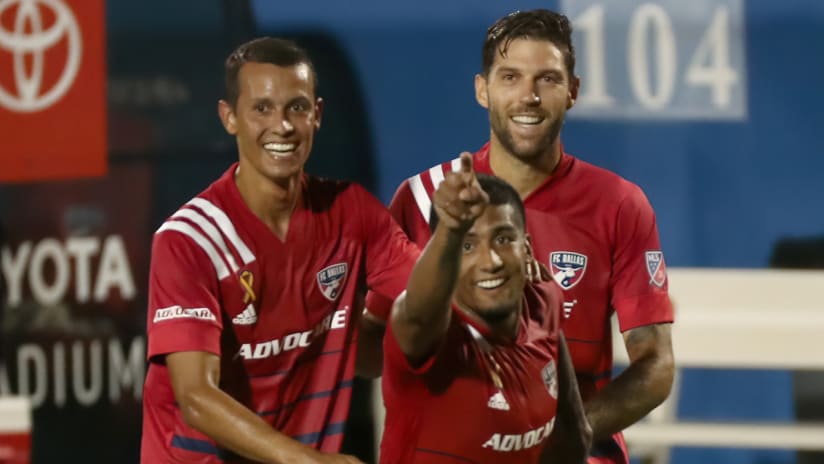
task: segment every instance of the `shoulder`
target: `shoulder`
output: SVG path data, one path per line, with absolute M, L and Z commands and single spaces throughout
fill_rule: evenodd
M 552 332 L 558 330 L 562 309 L 563 295 L 559 286 L 554 281 L 544 282 L 530 283 L 526 285 L 524 291 L 525 311 L 527 318 L 546 330 Z
M 187 202 L 165 220 L 154 234 L 152 249 L 153 260 L 170 260 L 178 263 L 177 267 L 188 265 L 198 268 L 213 268 L 219 280 L 225 278 L 239 267 L 238 262 L 246 264 L 254 260 L 254 256 L 246 242 L 239 234 L 231 217 L 231 209 L 215 188 L 217 182 Z
M 572 172 L 577 181 L 582 182 L 590 186 L 597 186 L 598 191 L 605 191 L 613 194 L 620 193 L 618 194 L 628 193 L 640 189 L 636 184 L 626 179 L 613 171 L 595 165 L 575 157 L 574 165 Z
M 599 202 L 614 204 L 618 206 L 628 202 L 634 205 L 648 205 L 648 201 L 641 187 L 614 172 L 574 157 L 574 164 L 572 168 L 570 177 L 574 184 L 591 198 L 597 198 Z
M 433 166 L 409 178 L 405 181 L 409 186 L 413 193 L 424 193 L 429 197 L 439 185 L 444 179 L 446 174 L 460 167 L 460 158 L 455 158 Z
M 431 197 L 436 189 L 444 179 L 447 173 L 451 172 L 459 167 L 460 158 L 454 158 L 454 159 L 435 165 L 408 178 L 401 182 L 393 197 L 391 204 L 391 208 L 411 208 L 413 204 L 419 211 L 422 217 L 428 218 L 431 205 Z

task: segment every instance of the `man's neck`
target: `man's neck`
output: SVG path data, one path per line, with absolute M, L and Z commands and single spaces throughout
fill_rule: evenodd
M 474 322 L 479 323 L 487 327 L 494 337 L 510 340 L 515 340 L 517 336 L 519 323 L 520 315 L 522 309 L 519 304 L 519 309 L 512 311 L 506 318 L 492 320 L 488 320 L 476 312 L 458 305 L 459 310 Z
M 277 236 L 283 241 L 286 237 L 291 217 L 301 196 L 301 173 L 282 182 L 274 182 L 261 175 L 251 166 L 244 166 L 242 161 L 235 173 L 234 180 L 242 198 L 251 211 Z
M 493 174 L 502 179 L 514 187 L 522 199 L 526 197 L 543 183 L 556 169 L 560 163 L 561 155 L 560 139 L 558 138 L 549 146 L 545 152 L 531 159 L 522 159 L 508 152 L 493 134 L 490 140 L 490 166 Z

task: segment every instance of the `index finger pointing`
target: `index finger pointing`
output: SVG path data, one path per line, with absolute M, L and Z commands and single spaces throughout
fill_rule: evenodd
M 461 164 L 460 171 L 461 173 L 472 174 L 473 172 L 473 159 L 471 154 L 467 152 L 463 152 L 460 156 Z

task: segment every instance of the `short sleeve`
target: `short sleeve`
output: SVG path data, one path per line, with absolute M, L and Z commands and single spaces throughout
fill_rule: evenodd
M 430 235 L 428 225 L 417 207 L 415 200 L 410 188 L 408 179 L 398 187 L 389 207 L 390 215 L 397 223 L 405 234 L 422 249 L 429 239 Z M 373 292 L 368 292 L 366 299 L 366 307 L 371 314 L 384 321 L 388 319 L 394 300 Z
M 613 272 L 610 279 L 611 303 L 617 314 L 621 331 L 625 331 L 638 327 L 651 324 L 672 322 L 673 318 L 672 306 L 668 294 L 668 286 L 664 256 L 660 245 L 654 212 L 645 195 L 637 186 L 633 185 L 619 206 L 615 226 L 615 245 L 613 251 Z
M 220 356 L 220 335 L 222 327 L 222 320 L 218 296 L 219 289 L 216 269 L 205 251 L 188 236 L 176 231 L 166 230 L 154 235 L 149 281 L 149 305 L 147 317 L 148 350 L 147 355 L 149 359 L 175 352 L 188 351 L 206 351 Z
M 561 326 L 560 322 L 562 309 L 563 295 L 562 291 L 558 285 L 553 281 L 547 282 L 529 282 L 524 288 L 524 295 L 526 311 L 526 315 L 532 320 L 536 322 L 544 329 L 551 334 L 557 334 Z
M 410 274 L 420 252 L 419 248 L 409 240 L 398 224 L 394 221 L 385 207 L 373 196 L 359 187 L 358 207 L 362 213 L 363 226 L 365 231 L 366 261 L 366 282 L 369 289 L 392 301 L 405 289 Z
M 412 366 L 406 356 L 401 349 L 392 329 L 392 324 L 388 322 L 386 333 L 383 338 L 384 358 L 384 373 L 393 373 L 393 375 L 402 377 L 408 375 L 415 377 L 423 375 L 431 370 L 438 356 L 438 352 L 442 346 L 419 366 L 417 367 Z

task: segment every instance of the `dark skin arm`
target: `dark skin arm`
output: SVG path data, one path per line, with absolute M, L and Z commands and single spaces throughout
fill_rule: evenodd
M 174 393 L 186 424 L 210 437 L 221 446 L 237 454 L 258 462 L 271 463 L 341 464 L 357 464 L 362 462 L 351 456 L 324 454 L 275 430 L 256 414 L 218 388 L 220 373 L 220 358 L 212 353 L 193 351 L 172 353 L 165 357 Z
M 674 374 L 674 363 L 671 338 L 671 324 L 667 323 L 639 327 L 624 332 L 623 336 L 630 362 L 629 367 L 585 404 L 587 417 L 592 427 L 594 442 L 602 440 L 626 428 L 639 420 L 664 401 L 670 393 Z
M 559 341 L 558 392 L 558 403 L 555 426 L 550 436 L 550 440 L 541 457 L 541 464 L 555 464 L 559 463 L 570 464 L 585 464 L 592 441 L 592 430 L 587 420 L 582 401 L 580 395 L 574 368 L 565 338 L 561 332 Z
M 439 217 L 439 223 L 413 269 L 407 285 L 407 291 L 396 300 L 390 319 L 393 332 L 402 351 L 411 363 L 417 363 L 428 357 L 446 334 L 451 315 L 450 306 L 453 292 L 457 283 L 460 269 L 464 236 L 484 210 L 489 199 L 478 183 L 472 167 L 472 156 L 468 153 L 462 153 L 460 170 L 448 174 L 433 195 L 433 206 Z

